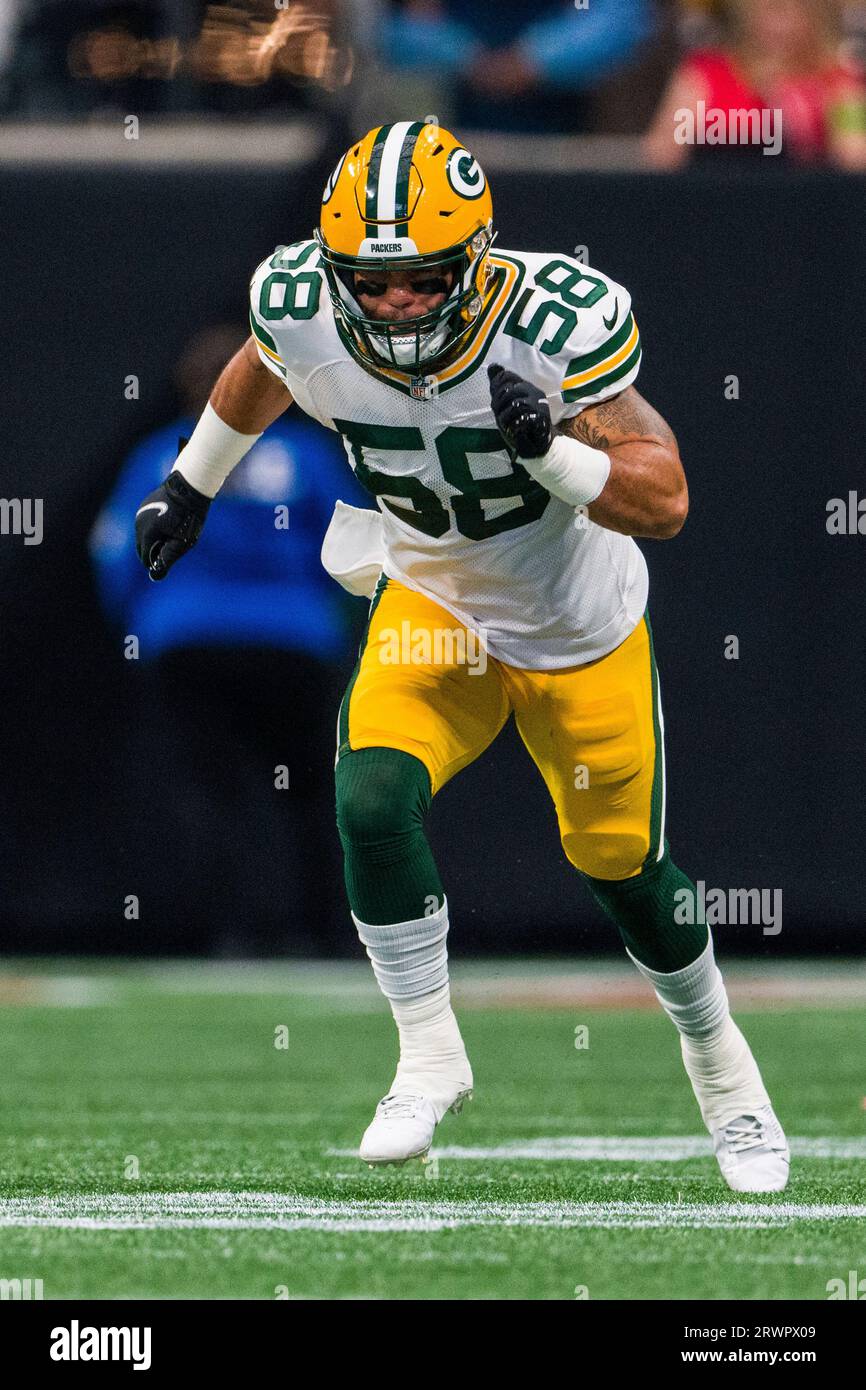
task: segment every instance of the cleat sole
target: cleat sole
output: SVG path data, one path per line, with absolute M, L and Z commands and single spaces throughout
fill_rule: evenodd
M 375 1160 L 365 1160 L 370 1169 L 382 1168 L 392 1166 L 397 1167 L 401 1167 L 410 1162 L 420 1160 L 422 1164 L 428 1161 L 429 1149 L 425 1151 L 399 1158 Z

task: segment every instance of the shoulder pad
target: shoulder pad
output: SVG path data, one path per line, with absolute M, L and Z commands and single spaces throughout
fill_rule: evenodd
M 280 247 L 257 267 L 250 282 L 250 327 L 262 360 L 276 374 L 285 378 L 287 365 L 279 339 L 297 323 L 308 322 L 319 310 L 323 289 L 318 246 L 314 240 L 304 240 L 285 247 Z
M 570 256 L 535 253 L 521 255 L 528 272 L 525 284 L 503 328 L 504 334 L 533 349 L 532 376 L 543 379 L 550 394 L 560 394 L 563 404 L 579 403 L 582 408 L 621 391 L 637 377 L 641 356 L 640 338 L 631 308 L 631 296 L 623 286 Z

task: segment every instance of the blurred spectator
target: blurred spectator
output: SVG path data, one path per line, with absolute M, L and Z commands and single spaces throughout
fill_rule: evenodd
M 650 0 L 548 0 L 510 0 L 506 5 L 482 0 L 396 0 L 387 8 L 380 25 L 382 57 L 393 70 L 435 74 L 450 85 L 448 119 L 461 128 L 540 132 L 581 130 L 587 128 L 586 92 L 629 61 L 654 31 L 654 11 Z
M 159 707 L 163 735 L 153 774 L 153 814 L 179 820 L 177 874 L 192 865 L 195 880 L 177 887 L 201 913 L 225 917 L 228 902 L 240 936 L 280 949 L 297 921 L 315 924 L 328 915 L 329 894 L 343 890 L 332 811 L 332 770 L 335 720 L 352 659 L 353 603 L 322 569 L 318 553 L 337 496 L 361 506 L 371 502 L 356 483 L 338 437 L 294 409 L 274 423 L 230 476 L 213 506 L 199 543 L 163 583 L 151 583 L 134 550 L 134 515 L 141 498 L 166 478 L 177 456 L 178 438 L 189 436 L 219 371 L 243 340 L 244 333 L 225 326 L 206 330 L 191 341 L 176 370 L 184 414 L 147 437 L 130 454 L 91 536 L 91 551 L 103 606 L 115 626 L 138 639 L 141 663 L 151 663 L 143 697 Z M 276 767 L 288 767 L 289 790 L 275 789 Z
M 140 112 L 160 106 L 166 83 L 161 80 L 156 55 L 161 54 L 163 63 L 178 62 L 167 53 L 166 44 L 177 44 L 178 31 L 188 30 L 194 7 L 190 0 L 17 0 L 17 13 L 5 105 L 13 114 L 39 118 L 83 113 L 109 106 Z
M 713 9 L 724 25 L 719 44 L 698 49 L 684 58 L 672 76 L 644 143 L 649 162 L 659 169 L 676 169 L 707 149 L 717 158 L 719 149 L 759 152 L 759 144 L 740 144 L 728 121 L 728 112 L 761 111 L 769 127 L 776 124 L 771 112 L 781 111 L 781 152 L 790 160 L 805 163 L 825 162 L 850 171 L 866 168 L 866 83 L 861 65 L 843 43 L 840 6 L 833 0 L 722 0 Z M 683 131 L 682 112 L 692 112 L 696 140 L 680 142 L 674 136 L 678 127 Z M 717 142 L 711 124 L 722 132 L 722 142 Z
M 0 102 L 6 111 L 35 118 L 96 112 L 206 109 L 235 115 L 272 109 L 303 111 L 318 106 L 323 93 L 333 93 L 351 79 L 353 55 L 343 38 L 342 0 L 224 0 L 217 4 L 204 0 L 0 0 Z

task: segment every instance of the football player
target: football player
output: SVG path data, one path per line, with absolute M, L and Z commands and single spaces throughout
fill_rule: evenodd
M 137 550 L 156 580 L 196 541 L 212 499 L 231 469 L 290 401 L 342 436 L 350 465 L 377 505 L 376 512 L 338 505 L 322 551 L 326 567 L 350 589 L 371 596 L 366 633 L 338 715 L 336 774 L 337 815 L 351 915 L 397 1024 L 400 1052 L 396 1074 L 362 1139 L 360 1155 L 373 1165 L 425 1155 L 444 1113 L 458 1110 L 473 1086 L 472 1070 L 450 1002 L 447 961 L 448 903 L 423 827 L 432 796 L 491 743 L 510 716 L 552 794 L 565 855 L 621 932 L 626 949 L 680 1034 L 683 1059 L 726 1182 L 737 1191 L 780 1191 L 788 1180 L 789 1150 L 748 1043 L 732 1019 L 708 927 L 679 921 L 676 905 L 695 887 L 672 860 L 665 832 L 663 721 L 647 601 L 647 569 L 634 537 L 673 538 L 687 517 L 687 488 L 673 432 L 634 387 L 642 352 L 629 292 L 609 277 L 561 252 L 522 253 L 495 248 L 490 189 L 479 163 L 455 137 L 435 124 L 406 121 L 374 128 L 341 158 L 324 188 L 319 227 L 312 238 L 278 250 L 260 265 L 251 282 L 251 337 L 217 380 L 208 405 L 166 483 L 145 499 L 137 515 Z M 484 661 L 466 659 L 473 641 L 483 649 Z

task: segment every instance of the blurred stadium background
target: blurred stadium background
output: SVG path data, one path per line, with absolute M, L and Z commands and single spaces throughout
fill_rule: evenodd
M 689 525 L 673 545 L 645 543 L 666 712 L 670 838 L 683 869 L 710 885 L 782 889 L 785 916 L 779 937 L 747 924 L 716 931 L 724 953 L 862 952 L 864 921 L 862 779 L 866 693 L 862 538 L 827 534 L 827 502 L 862 486 L 864 223 L 866 5 L 794 0 L 502 0 L 234 0 L 0 0 L 0 281 L 2 289 L 3 499 L 43 499 L 43 536 L 33 545 L 4 522 L 1 754 L 5 786 L 0 927 L 7 952 L 361 954 L 346 909 L 331 803 L 332 729 L 365 615 L 320 570 L 317 551 L 334 496 L 360 500 L 331 436 L 292 411 L 239 469 L 196 551 L 162 588 L 131 562 L 132 508 L 160 472 L 244 328 L 247 279 L 272 248 L 311 233 L 325 177 L 348 140 L 375 123 L 430 113 L 457 131 L 487 169 L 501 246 L 581 253 L 631 289 L 646 351 L 639 387 L 677 429 L 693 496 Z M 561 854 L 546 790 L 511 731 L 438 797 L 431 819 L 460 954 L 622 950 Z M 671 126 L 676 107 L 731 99 L 784 110 L 786 139 L 772 158 L 754 146 L 677 145 Z M 274 531 L 273 506 L 288 506 L 289 529 Z M 724 657 L 729 636 L 739 638 L 738 660 Z

